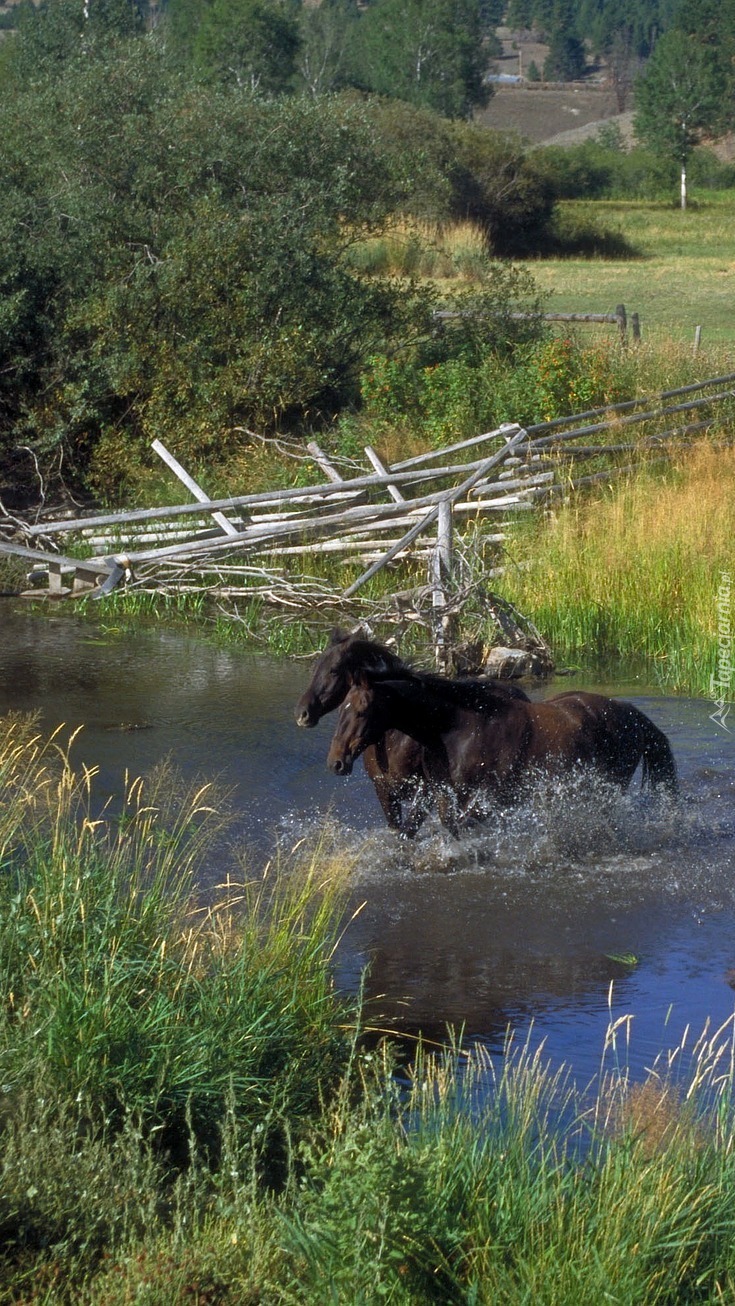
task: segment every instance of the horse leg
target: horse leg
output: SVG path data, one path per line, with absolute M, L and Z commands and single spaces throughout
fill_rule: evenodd
M 414 838 L 426 819 L 431 803 L 431 790 L 424 779 L 416 779 L 412 785 L 410 794 L 403 793 L 403 799 L 401 823 L 401 836 L 408 839 Z
M 456 795 L 446 784 L 436 787 L 434 796 L 437 812 L 441 825 L 449 831 L 455 839 L 459 839 L 459 817 L 457 806 Z
M 371 777 L 377 797 L 386 819 L 389 828 L 403 834 L 402 804 L 400 798 L 396 792 L 395 788 L 385 776 L 380 775 Z

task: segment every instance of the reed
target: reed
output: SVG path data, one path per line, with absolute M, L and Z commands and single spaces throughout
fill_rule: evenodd
M 47 1101 L 78 1103 L 92 1133 L 119 1129 L 130 1118 L 169 1155 L 185 1157 L 191 1149 L 215 1149 L 226 1102 L 248 1129 L 260 1128 L 265 1145 L 277 1133 L 282 1117 L 294 1121 L 317 1107 L 320 1095 L 345 1057 L 345 1007 L 333 993 L 328 962 L 338 928 L 339 875 L 319 848 L 291 866 L 286 858 L 265 877 L 233 879 L 203 895 L 197 880 L 221 855 L 222 820 L 210 786 L 182 790 L 168 768 L 128 784 L 119 812 L 95 814 L 94 773 L 76 774 L 57 740 L 45 750 L 35 735 L 12 722 L 0 732 L 7 735 L 0 824 L 0 985 L 5 998 L 0 1014 L 0 1072 L 6 1112 L 27 1101 L 42 1083 Z
M 717 592 L 722 574 L 732 572 L 732 541 L 735 524 L 735 453 L 706 444 L 680 458 L 665 477 L 641 470 L 634 478 L 555 511 L 517 539 L 516 560 L 525 565 L 509 569 L 504 581 L 505 594 L 534 620 L 561 657 L 591 664 L 622 659 L 643 667 L 668 688 L 708 695 L 717 660 Z
M 718 1300 L 718 1293 L 732 1288 L 732 1237 L 735 1209 L 732 1193 L 731 1078 L 728 1073 L 733 1029 L 729 1026 L 701 1040 L 687 1081 L 676 1089 L 651 1077 L 645 1114 L 622 1065 L 602 1075 L 598 1100 L 588 1103 L 563 1070 L 552 1070 L 537 1047 L 507 1045 L 499 1067 L 480 1048 L 466 1056 L 417 1057 L 407 1096 L 399 1100 L 388 1066 L 375 1068 L 383 1093 L 368 1079 L 357 1107 L 338 1108 L 319 1145 L 309 1151 L 310 1170 L 300 1207 L 285 1214 L 289 1275 L 285 1300 L 317 1302 L 320 1285 L 329 1282 L 338 1299 L 362 1301 L 515 1303 L 520 1302 L 633 1301 Z M 664 1114 L 666 1146 L 652 1147 L 647 1131 Z M 614 1116 L 604 1109 L 611 1095 L 629 1109 Z M 718 1135 L 716 1120 L 727 1116 L 727 1133 Z

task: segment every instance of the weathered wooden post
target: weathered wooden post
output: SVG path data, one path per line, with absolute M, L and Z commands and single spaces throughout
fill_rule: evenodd
M 621 304 L 616 307 L 615 315 L 617 319 L 620 336 L 621 344 L 625 345 L 627 342 L 627 317 L 625 305 Z
M 640 320 L 638 312 L 633 312 L 631 315 L 631 323 L 632 337 L 634 345 L 639 345 L 641 338 Z
M 693 358 L 697 355 L 701 341 L 701 335 L 702 329 L 701 325 L 696 325 L 693 344 Z
M 434 632 L 436 668 L 445 674 L 450 670 L 451 648 L 455 640 L 456 626 L 456 615 L 448 612 L 447 589 L 452 577 L 453 559 L 453 515 L 451 498 L 441 499 L 438 506 L 437 529 L 437 541 L 431 560 L 432 603 L 434 614 Z
M 205 505 L 210 504 L 210 498 L 170 452 L 158 439 L 153 439 L 151 447 L 189 490 L 197 501 Z M 223 513 L 211 509 L 211 516 L 226 534 L 230 536 L 238 536 L 238 530 Z

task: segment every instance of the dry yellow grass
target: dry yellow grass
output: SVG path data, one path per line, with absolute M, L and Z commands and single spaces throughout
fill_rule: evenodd
M 705 444 L 681 457 L 665 478 L 642 472 L 625 484 L 605 489 L 584 502 L 565 506 L 536 528 L 521 546 L 526 568 L 513 573 L 508 583 L 511 598 L 535 619 L 548 638 L 567 655 L 643 657 L 669 686 L 707 693 L 716 662 L 718 613 L 717 593 L 723 574 L 733 575 L 735 528 L 735 451 Z

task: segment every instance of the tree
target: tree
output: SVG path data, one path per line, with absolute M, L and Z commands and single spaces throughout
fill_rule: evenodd
M 47 74 L 53 74 L 82 53 L 89 53 L 117 40 L 142 33 L 144 29 L 142 10 L 135 0 L 42 0 L 37 7 L 29 0 L 23 0 L 18 7 L 17 31 L 12 40 L 3 41 L 2 72 L 22 84 Z
M 313 95 L 323 94 L 345 85 L 348 79 L 348 66 L 350 46 L 356 27 L 358 16 L 355 0 L 323 0 L 317 5 L 302 5 L 300 13 L 300 45 L 297 62 L 298 72 L 304 84 Z
M 586 58 L 584 45 L 578 34 L 576 8 L 574 0 L 554 0 L 546 6 L 546 14 L 543 26 L 549 41 L 549 52 L 544 64 L 544 76 L 546 80 L 574 80 L 583 76 L 586 65 Z
M 433 109 L 450 118 L 469 117 L 473 109 L 487 103 L 492 91 L 485 80 L 491 54 L 483 43 L 479 0 L 375 0 L 361 20 L 356 52 L 363 85 L 369 90 Z
M 224 81 L 232 81 L 267 94 L 279 94 L 293 87 L 299 43 L 298 12 L 293 5 L 275 0 L 213 0 L 203 11 L 200 24 L 193 41 L 194 61 L 205 71 Z
M 507 23 L 511 30 L 519 32 L 531 30 L 533 21 L 533 0 L 509 0 L 507 11 Z
M 0 102 L 0 410 L 0 472 L 20 466 L 17 450 L 26 445 L 38 457 L 44 478 L 61 457 L 69 479 L 112 495 L 129 465 L 145 461 L 151 438 L 160 436 L 190 462 L 223 455 L 237 438 L 234 428 L 295 423 L 331 413 L 358 395 L 359 370 L 366 357 L 407 334 L 415 305 L 402 286 L 363 277 L 345 255 L 356 237 L 379 227 L 396 207 L 403 185 L 362 104 L 295 96 L 267 99 L 234 86 L 203 83 L 170 63 L 160 41 L 134 39 L 98 55 L 91 51 Z
M 586 57 L 583 43 L 576 35 L 562 28 L 556 28 L 550 37 L 549 52 L 544 62 L 544 81 L 573 81 L 583 77 L 586 66 Z
M 720 63 L 711 47 L 697 42 L 680 30 L 673 29 L 660 38 L 643 76 L 637 85 L 634 126 L 637 136 L 655 152 L 676 160 L 680 168 L 681 184 L 681 207 L 685 210 L 687 199 L 687 164 L 692 151 L 705 134 L 716 132 L 726 119 L 725 81 Z

